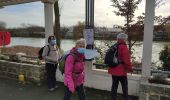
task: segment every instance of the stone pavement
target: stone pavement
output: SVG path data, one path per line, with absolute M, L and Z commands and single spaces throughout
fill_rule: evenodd
M 17 81 L 8 79 L 4 79 L 0 78 L 0 100 L 62 100 L 64 93 L 64 88 L 63 83 L 58 83 L 60 88 L 53 92 L 48 92 L 46 84 L 42 84 L 41 86 L 37 86 L 39 85 L 29 83 L 25 84 L 18 83 Z M 110 100 L 110 92 L 106 91 L 98 90 L 95 89 L 85 88 L 86 90 L 86 94 L 87 100 Z M 72 95 L 72 99 L 70 100 L 78 100 L 77 94 L 76 93 Z M 131 99 L 129 100 L 139 100 L 135 97 L 131 97 Z M 118 100 L 122 100 L 123 99 L 119 98 Z M 122 96 L 118 96 L 120 97 Z

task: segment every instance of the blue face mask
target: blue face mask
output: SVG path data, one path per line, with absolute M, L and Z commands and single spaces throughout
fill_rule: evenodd
M 85 52 L 85 48 L 78 48 L 78 52 L 81 54 L 84 54 Z
M 51 40 L 50 44 L 52 45 L 56 45 L 56 40 Z

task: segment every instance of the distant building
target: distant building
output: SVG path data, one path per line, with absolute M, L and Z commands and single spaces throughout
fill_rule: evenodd
M 104 39 L 109 39 L 113 38 L 114 39 L 115 38 L 116 39 L 117 34 L 121 32 L 122 32 L 122 30 L 118 28 L 112 27 L 114 28 L 100 27 L 96 27 L 95 30 L 95 38 Z
M 159 31 L 158 32 L 154 32 L 153 37 L 155 40 L 167 40 L 168 35 L 167 32 Z

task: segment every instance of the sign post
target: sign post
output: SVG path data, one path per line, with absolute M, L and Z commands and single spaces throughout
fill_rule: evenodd
M 84 32 L 84 37 L 86 41 L 87 47 L 85 48 L 89 49 L 93 49 L 94 41 L 94 33 L 93 29 L 85 29 Z
M 86 0 L 86 11 L 85 22 L 84 37 L 86 41 L 87 45 L 86 48 L 89 49 L 93 49 L 94 43 L 94 0 Z

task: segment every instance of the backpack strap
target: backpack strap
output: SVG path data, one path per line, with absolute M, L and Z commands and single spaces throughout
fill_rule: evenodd
M 69 54 L 72 55 L 74 58 L 74 63 L 73 70 L 74 70 L 75 64 L 77 61 L 76 62 L 77 57 L 76 53 L 72 52 Z M 77 74 L 81 74 L 83 72 L 75 72 L 73 71 L 72 73 Z
M 70 52 L 70 55 L 72 55 L 74 59 L 74 65 L 76 63 L 76 59 L 77 57 L 75 53 L 74 52 Z
M 117 49 L 117 52 L 114 54 L 117 54 L 117 58 L 118 58 L 119 50 L 119 45 L 127 45 L 124 43 L 114 43 L 116 44 L 112 45 L 110 49 L 113 49 L 111 50 L 116 49 Z M 125 62 L 120 59 L 118 59 L 118 63 L 121 64 L 125 64 L 123 63 Z
M 124 43 L 117 43 L 117 54 L 119 51 L 119 45 L 127 45 Z M 119 64 L 124 64 L 124 61 L 120 59 L 118 59 Z
M 48 45 L 47 44 L 48 50 L 47 56 L 48 56 L 51 50 L 50 51 L 50 46 Z

